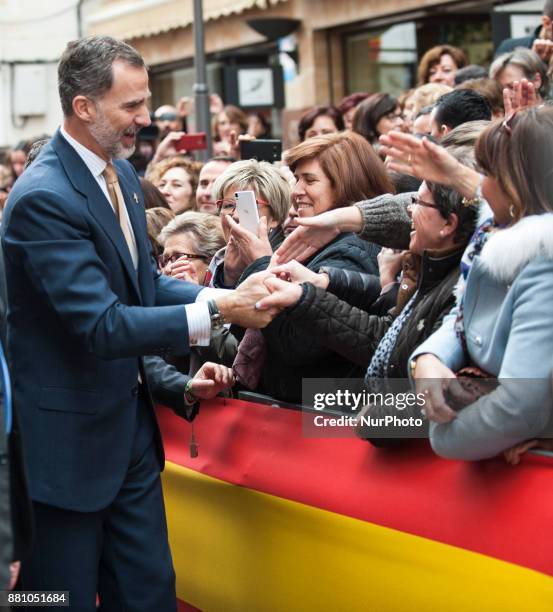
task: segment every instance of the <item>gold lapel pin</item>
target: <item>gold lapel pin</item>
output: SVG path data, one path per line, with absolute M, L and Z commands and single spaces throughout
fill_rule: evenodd
M 139 202 L 139 199 L 137 194 L 135 193 L 133 193 L 133 198 L 136 204 L 140 203 Z

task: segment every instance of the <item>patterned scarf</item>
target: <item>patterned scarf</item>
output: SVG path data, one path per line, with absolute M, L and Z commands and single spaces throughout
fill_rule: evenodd
M 458 311 L 455 323 L 455 330 L 462 343 L 465 354 L 467 351 L 466 337 L 464 326 L 464 298 L 466 282 L 475 257 L 480 255 L 488 239 L 491 235 L 499 226 L 494 221 L 492 217 L 481 225 L 475 232 L 463 254 L 460 266 L 461 274 L 457 288 L 458 299 L 457 304 Z
M 395 346 L 399 334 L 405 323 L 411 314 L 416 298 L 418 292 L 416 292 L 407 303 L 379 343 L 366 372 L 365 379 L 367 381 L 372 378 L 384 378 L 385 376 L 391 354 Z

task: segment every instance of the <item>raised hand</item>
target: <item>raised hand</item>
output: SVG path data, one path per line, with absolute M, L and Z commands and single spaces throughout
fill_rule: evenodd
M 224 104 L 221 98 L 218 94 L 214 93 L 209 95 L 209 108 L 211 114 L 217 114 L 223 111 L 224 107 Z
M 258 229 L 257 236 L 235 221 L 230 215 L 225 215 L 225 222 L 230 230 L 234 243 L 240 251 L 242 257 L 242 261 L 247 265 L 263 256 L 267 256 L 271 257 L 273 253 L 269 240 L 268 231 L 268 225 L 266 217 L 261 217 Z
M 522 80 L 513 82 L 512 89 L 506 88 L 503 91 L 503 95 L 505 114 L 507 118 L 516 112 L 521 111 L 536 105 L 538 102 L 537 95 L 534 83 L 525 79 L 520 79 Z M 553 42 L 551 44 L 553 47 Z
M 452 180 L 461 164 L 442 147 L 425 138 L 421 140 L 411 135 L 393 131 L 380 137 L 381 150 L 392 159 L 387 163 L 388 168 L 399 173 L 408 174 L 426 180 L 450 186 Z
M 170 132 L 161 142 L 158 146 L 152 160 L 153 163 L 157 163 L 168 157 L 170 157 L 179 154 L 175 146 L 176 142 L 186 133 L 182 131 L 178 131 L 176 132 Z
M 195 284 L 199 284 L 197 273 L 193 265 L 186 256 L 182 256 L 173 263 L 168 265 L 164 271 L 164 273 L 172 277 L 194 283 Z
M 177 104 L 177 111 L 178 115 L 182 118 L 186 117 L 194 112 L 194 99 L 190 97 L 185 97 L 180 98 Z
M 544 63 L 548 64 L 553 54 L 553 40 L 545 38 L 540 39 L 535 39 L 532 46 L 532 50 L 541 58 Z
M 284 264 L 294 259 L 300 262 L 304 261 L 312 256 L 338 236 L 341 231 L 359 231 L 362 227 L 362 217 L 360 211 L 355 207 L 348 207 L 327 211 L 314 217 L 300 217 L 295 221 L 299 226 L 285 239 L 276 252 L 275 264 Z M 356 215 L 358 219 L 358 229 L 343 229 L 351 224 Z

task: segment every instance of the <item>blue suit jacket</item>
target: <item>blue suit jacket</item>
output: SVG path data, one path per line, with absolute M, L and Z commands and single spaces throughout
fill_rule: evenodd
M 2 233 L 9 301 L 8 343 L 13 362 L 14 394 L 21 416 L 24 448 L 29 474 L 31 497 L 37 501 L 80 511 L 93 511 L 105 507 L 114 499 L 128 468 L 136 418 L 137 382 L 141 354 L 187 354 L 189 343 L 184 303 L 193 303 L 201 287 L 159 275 L 149 250 L 141 188 L 136 174 L 128 162 L 115 162 L 139 251 L 139 267 L 136 273 L 120 227 L 107 198 L 76 152 L 58 132 L 12 189 L 3 219 Z M 160 463 L 164 458 L 159 443 Z

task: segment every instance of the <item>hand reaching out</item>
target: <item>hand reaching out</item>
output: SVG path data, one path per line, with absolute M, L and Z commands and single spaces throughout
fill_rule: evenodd
M 262 299 L 258 302 L 257 307 L 260 310 L 276 309 L 281 310 L 285 308 L 296 304 L 301 297 L 303 289 L 300 285 L 282 280 L 278 278 L 273 277 L 265 279 L 265 285 L 271 293 L 269 296 Z
M 337 222 L 337 218 L 340 212 L 346 209 L 338 209 L 325 212 L 317 216 L 301 218 L 300 216 L 296 221 L 299 226 L 287 237 L 277 250 L 275 261 L 278 264 L 284 264 L 294 259 L 300 262 L 304 261 L 312 256 L 320 249 L 328 244 L 339 235 L 341 230 Z
M 393 131 L 379 138 L 382 144 L 381 151 L 392 159 L 388 164 L 388 168 L 399 173 L 408 174 L 426 180 L 449 186 L 460 165 L 458 161 L 442 147 L 425 138 L 421 140 L 409 134 Z
M 271 272 L 263 271 L 251 275 L 233 291 L 227 295 L 217 299 L 216 302 L 221 313 L 227 322 L 234 323 L 244 328 L 253 328 L 260 329 L 266 327 L 280 311 L 276 308 L 271 308 L 262 310 L 257 307 L 259 302 L 269 295 L 269 291 L 264 282 L 267 278 L 272 277 Z
M 269 268 L 274 275 L 281 280 L 298 284 L 305 282 L 309 282 L 315 286 L 326 290 L 329 283 L 329 278 L 327 274 L 323 273 L 318 274 L 312 271 L 295 260 L 293 260 L 285 264 L 272 267 Z
M 197 399 L 210 399 L 216 396 L 220 392 L 233 386 L 234 384 L 234 377 L 232 369 L 228 368 L 224 365 L 206 362 L 200 368 L 193 378 L 189 388 L 191 392 Z

